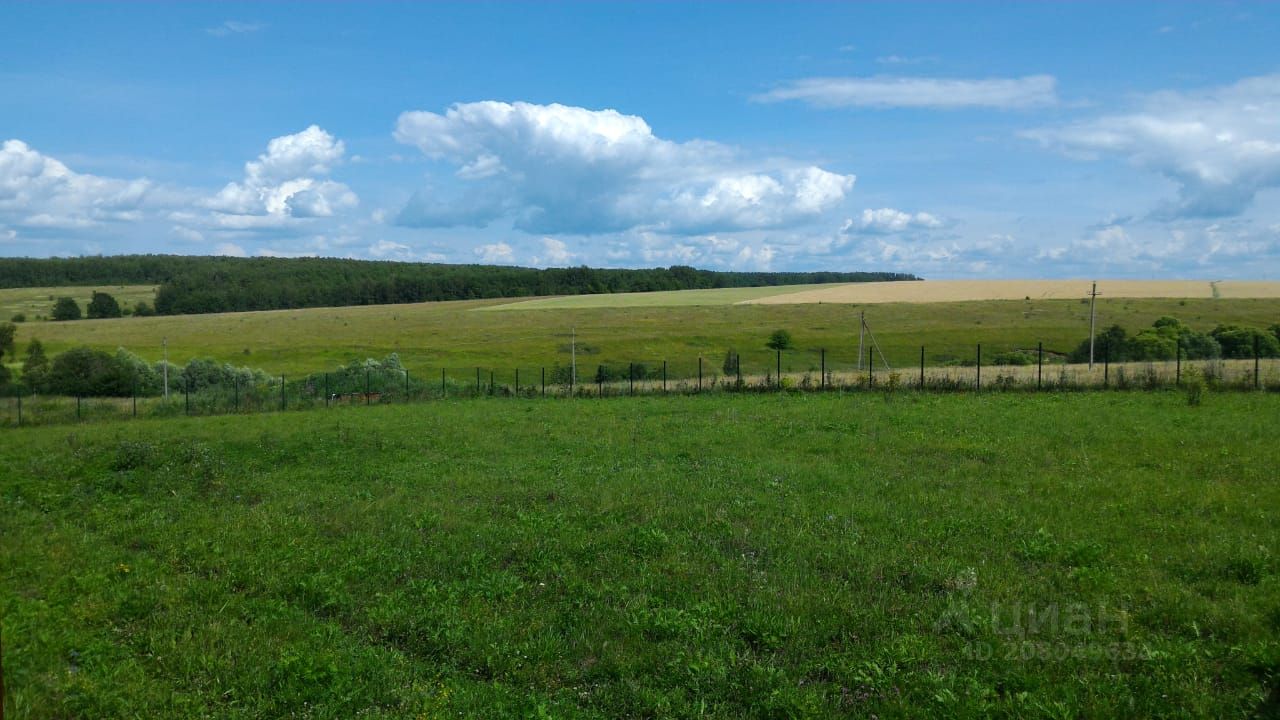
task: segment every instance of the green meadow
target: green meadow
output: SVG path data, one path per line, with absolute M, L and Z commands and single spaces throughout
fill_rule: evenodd
M 789 329 L 797 348 L 786 355 L 784 370 L 802 372 L 818 368 L 818 349 L 827 348 L 829 367 L 856 366 L 860 312 L 865 312 L 878 344 L 894 367 L 914 367 L 922 344 L 926 346 L 929 364 L 972 358 L 978 342 L 986 352 L 1034 348 L 1041 340 L 1050 352 L 1065 353 L 1088 335 L 1088 304 L 1069 300 L 988 301 L 915 304 L 695 305 L 536 308 L 552 300 L 520 301 L 469 301 L 64 322 L 28 322 L 18 326 L 19 351 L 32 338 L 39 338 L 52 353 L 83 344 L 111 351 L 122 346 L 152 361 L 161 359 L 164 340 L 175 363 L 203 357 L 294 375 L 325 371 L 340 363 L 397 352 L 409 369 L 426 374 L 444 367 L 458 370 L 569 365 L 575 332 L 578 366 L 592 372 L 596 364 L 670 363 L 672 373 L 686 377 L 695 374 L 699 355 L 718 369 L 730 347 L 740 352 L 746 372 L 766 372 L 775 360 L 764 344 L 773 329 Z M 1117 322 L 1133 332 L 1163 315 L 1173 315 L 1196 329 L 1207 330 L 1222 322 L 1267 327 L 1280 321 L 1280 299 L 1103 299 L 1097 305 L 1101 328 Z
M 56 298 L 71 297 L 80 305 L 83 313 L 95 291 L 105 292 L 115 297 L 122 309 L 132 309 L 141 301 L 153 304 L 156 286 L 146 285 L 96 286 L 9 288 L 0 288 L 0 322 L 7 322 L 16 315 L 23 314 L 28 322 L 50 317 Z
M 1152 393 L 759 395 L 516 402 L 494 399 L 2 431 L 0 447 L 0 583 L 7 718 L 519 717 L 572 718 L 993 717 L 1243 717 L 1275 711 L 1280 668 L 1280 442 L 1280 395 L 1216 393 L 1194 408 L 1175 392 Z

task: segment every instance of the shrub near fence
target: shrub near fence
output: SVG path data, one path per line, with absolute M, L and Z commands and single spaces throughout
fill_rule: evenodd
M 171 384 L 169 397 L 75 397 L 10 393 L 0 399 L 0 427 L 125 419 L 135 417 L 164 417 L 266 412 L 482 397 L 527 398 L 591 398 L 641 395 L 752 392 L 894 391 L 969 392 L 1124 390 L 1158 390 L 1179 387 L 1184 374 L 1194 368 L 1209 390 L 1280 390 L 1280 358 L 1147 361 L 1111 364 L 1103 353 L 1092 369 L 1086 364 L 1067 364 L 1040 346 L 1032 348 L 978 348 L 967 358 L 930 356 L 924 347 L 915 366 L 889 368 L 874 351 L 859 361 L 857 351 L 796 350 L 735 353 L 737 362 L 727 364 L 724 355 L 665 360 L 648 359 L 627 363 L 578 362 L 576 376 L 568 365 L 505 368 L 405 368 L 395 359 L 368 362 L 303 376 L 225 375 L 192 376 L 190 388 L 181 379 Z

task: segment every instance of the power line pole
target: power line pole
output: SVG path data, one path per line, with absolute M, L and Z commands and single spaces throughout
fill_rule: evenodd
M 166 400 L 169 398 L 168 370 L 169 364 L 167 358 L 167 336 L 162 338 L 163 356 L 164 396 Z
M 1096 314 L 1095 310 L 1096 298 L 1099 294 L 1097 290 L 1097 283 L 1093 282 L 1090 294 L 1090 342 L 1089 369 L 1092 370 L 1095 363 L 1095 334 Z

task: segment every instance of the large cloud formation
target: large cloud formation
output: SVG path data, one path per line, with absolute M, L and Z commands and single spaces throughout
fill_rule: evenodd
M 644 119 L 612 110 L 591 110 L 573 106 L 488 101 L 453 105 L 442 114 L 418 110 L 400 115 L 394 138 L 457 168 L 456 176 L 468 186 L 460 195 L 444 199 L 424 190 L 415 195 L 397 217 L 398 224 L 412 227 L 479 226 L 509 215 L 517 228 L 535 233 L 607 233 L 639 228 L 674 234 L 778 228 L 808 221 L 838 205 L 854 185 L 855 176 L 833 173 L 814 166 L 780 163 L 764 166 L 745 163 L 727 146 L 705 141 L 675 142 L 657 137 Z
M 238 229 L 281 225 L 293 218 L 330 217 L 338 210 L 354 207 L 359 199 L 346 185 L 324 178 L 342 159 L 345 151 L 344 144 L 315 124 L 298 133 L 279 137 L 269 140 L 266 152 L 245 164 L 243 181 L 229 183 L 216 195 L 205 200 L 203 206 L 215 212 L 214 223 L 220 227 Z
M 1069 125 L 1027 132 L 1027 136 L 1072 154 L 1090 156 L 1113 155 L 1170 178 L 1179 185 L 1179 199 L 1158 211 L 1160 216 L 1209 217 L 1237 215 L 1246 209 L 1260 190 L 1280 186 L 1280 74 L 1245 79 L 1233 84 L 1195 92 L 1161 92 L 1144 97 L 1135 112 L 1103 116 Z
M 20 231 L 62 230 L 91 227 L 107 221 L 128 221 L 137 219 L 142 207 L 153 187 L 147 179 L 121 180 L 74 172 L 60 161 L 40 153 L 19 140 L 7 140 L 0 147 L 0 227 L 11 226 L 6 235 Z

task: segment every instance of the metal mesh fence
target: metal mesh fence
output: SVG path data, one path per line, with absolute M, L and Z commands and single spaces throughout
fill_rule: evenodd
M 168 417 L 254 413 L 469 398 L 601 398 L 666 394 L 912 390 L 993 392 L 1000 391 L 1153 390 L 1176 388 L 1191 376 L 1215 389 L 1280 391 L 1280 358 L 1151 361 L 1111 363 L 1104 357 L 1093 365 L 1068 364 L 1036 347 L 975 347 L 971 357 L 935 356 L 923 347 L 912 365 L 894 357 L 895 365 L 877 354 L 819 349 L 735 352 L 673 359 L 649 358 L 627 362 L 580 361 L 573 365 L 521 365 L 513 367 L 351 368 L 331 372 L 279 376 L 264 382 L 211 383 L 197 387 L 171 386 L 168 397 L 71 397 L 51 395 L 0 396 L 0 427 L 54 424 L 147 417 Z

